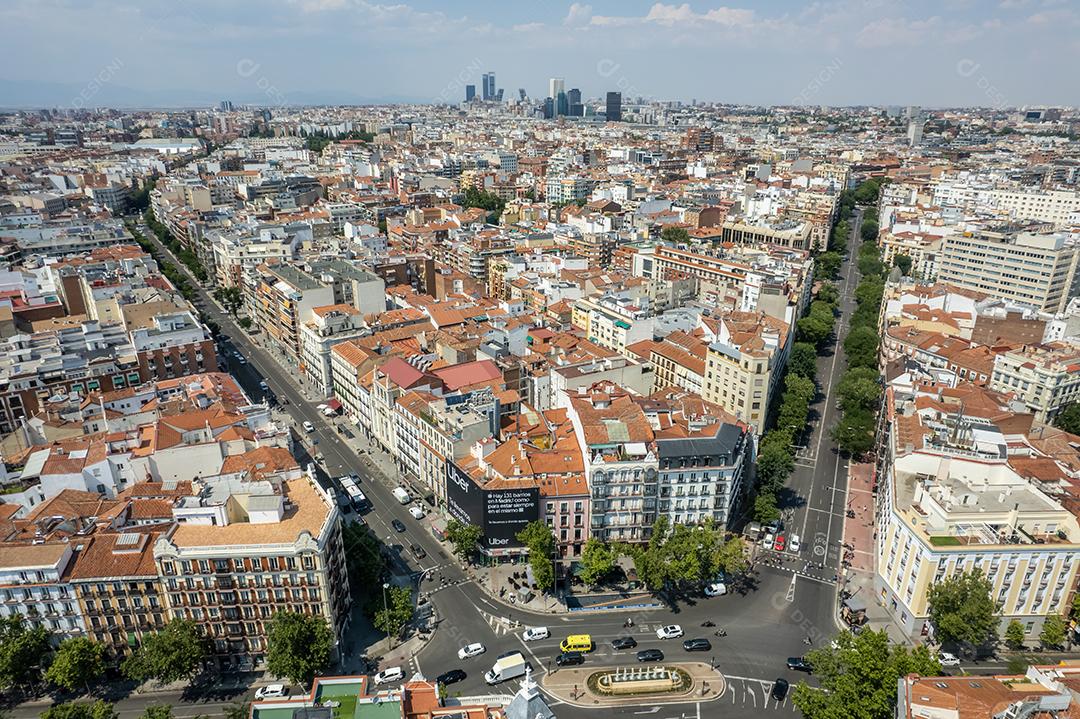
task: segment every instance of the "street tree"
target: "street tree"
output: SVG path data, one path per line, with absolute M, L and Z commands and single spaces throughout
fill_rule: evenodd
M 588 585 L 596 585 L 612 572 L 616 564 L 616 555 L 613 549 L 600 539 L 594 537 L 589 539 L 582 550 L 580 566 L 580 579 Z
M 769 488 L 774 492 L 783 486 L 794 467 L 794 460 L 790 448 L 790 441 L 783 443 L 762 441 L 757 461 L 757 476 L 759 486 Z
M 1019 621 L 1013 618 L 1009 623 L 1004 633 L 1004 640 L 1009 649 L 1018 650 L 1023 647 L 1026 636 L 1024 625 Z
M 154 704 L 146 707 L 140 719 L 173 719 L 172 706 L 167 704 Z
M 673 225 L 666 225 L 661 231 L 661 239 L 666 243 L 675 245 L 688 243 L 690 237 L 688 232 L 685 228 Z
M 825 282 L 820 285 L 815 296 L 816 300 L 822 301 L 834 306 L 838 305 L 839 297 L 839 290 L 832 282 Z
M 29 626 L 19 614 L 0 617 L 0 687 L 11 687 L 31 684 L 39 678 L 50 649 L 49 632 L 42 627 Z
M 837 390 L 841 407 L 844 411 L 857 410 L 873 411 L 877 409 L 881 399 L 882 391 L 877 372 L 867 367 L 853 367 L 845 375 L 838 385 Z
M 858 367 L 876 368 L 877 364 L 880 339 L 876 331 L 869 327 L 854 327 L 844 341 L 843 346 L 849 368 Z
M 955 645 L 964 647 L 977 648 L 985 645 L 997 637 L 998 618 L 997 609 L 991 594 L 993 584 L 977 569 L 973 571 L 953 575 L 941 581 L 931 584 L 928 592 L 929 618 L 938 641 L 945 645 Z
M 791 353 L 788 362 L 789 373 L 812 380 L 814 379 L 816 372 L 816 362 L 817 358 L 815 345 L 808 342 L 796 342 L 792 347 Z
M 470 562 L 479 548 L 483 530 L 477 525 L 462 522 L 456 519 L 452 518 L 447 521 L 446 531 L 447 537 L 453 546 L 455 555 L 463 562 Z
M 272 675 L 288 678 L 291 682 L 308 687 L 315 676 L 329 666 L 334 639 L 332 633 L 323 616 L 287 611 L 279 611 L 273 615 L 267 631 L 267 669 Z
M 834 428 L 831 434 L 833 439 L 837 442 L 841 450 L 851 455 L 856 456 L 864 454 L 874 446 L 875 418 L 870 412 L 859 409 L 854 409 L 845 412 L 841 420 Z
M 85 637 L 72 637 L 61 642 L 50 665 L 45 673 L 45 678 L 52 683 L 69 691 L 82 687 L 89 693 L 89 685 L 105 671 L 104 646 Z
M 515 535 L 518 541 L 522 542 L 528 549 L 529 562 L 535 584 L 538 589 L 545 592 L 554 587 L 554 568 L 552 560 L 556 548 L 555 539 L 550 527 L 543 521 L 537 520 L 531 522 L 522 530 Z
M 155 680 L 163 685 L 193 678 L 199 671 L 208 654 L 209 645 L 199 626 L 191 620 L 172 619 L 161 631 L 145 636 L 140 647 L 122 663 L 122 669 L 127 677 L 139 681 Z
M 1071 434 L 1080 435 L 1080 402 L 1074 402 L 1066 406 L 1053 420 L 1053 425 Z
M 899 268 L 904 276 L 911 276 L 911 272 L 913 264 L 913 260 L 910 256 L 903 254 L 894 255 L 893 264 L 894 266 Z
M 361 596 L 367 593 L 370 587 L 377 586 L 382 582 L 387 563 L 377 536 L 364 523 L 352 522 L 342 524 L 342 537 L 346 560 L 346 569 L 354 596 Z
M 860 233 L 862 239 L 866 242 L 870 242 L 876 240 L 879 230 L 879 226 L 877 222 L 870 220 L 864 220 L 861 226 Z
M 912 673 L 924 676 L 934 676 L 940 674 L 940 666 L 925 646 L 910 649 L 903 645 L 890 643 L 886 631 L 863 630 L 857 636 L 845 631 L 827 646 L 810 651 L 807 656 L 819 686 L 813 687 L 802 681 L 793 693 L 793 702 L 806 719 L 843 719 L 849 717 L 861 719 L 892 719 L 895 715 L 897 699 L 897 685 L 900 678 Z
M 1061 616 L 1052 614 L 1048 616 L 1044 622 L 1040 635 L 1040 642 L 1045 647 L 1055 649 L 1062 647 L 1064 645 L 1068 628 L 1067 624 Z
M 777 506 L 777 498 L 775 493 L 771 491 L 760 491 L 755 499 L 753 514 L 755 521 L 764 524 L 771 522 L 780 518 L 780 512 Z
M 58 704 L 47 709 L 40 715 L 41 719 L 116 719 L 117 714 L 112 704 L 101 700 L 92 703 L 82 702 L 69 702 Z
M 842 263 L 842 257 L 838 252 L 832 251 L 819 254 L 815 260 L 817 267 L 816 275 L 822 278 L 833 278 L 837 276 Z
M 372 594 L 369 606 L 374 608 L 373 617 L 373 624 L 376 628 L 390 636 L 399 636 L 404 627 L 412 620 L 415 611 L 412 599 L 412 591 L 407 587 L 394 586 L 386 589 L 386 603 L 384 608 L 381 594 Z
M 244 302 L 244 297 L 242 292 L 239 287 L 221 287 L 215 290 L 213 294 L 215 298 L 226 310 L 230 314 L 235 316 L 243 306 Z

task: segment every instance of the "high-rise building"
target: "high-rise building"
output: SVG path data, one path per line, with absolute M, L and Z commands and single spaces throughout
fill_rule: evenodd
M 525 89 L 523 88 L 519 88 L 518 91 L 520 100 L 524 101 L 527 97 L 527 94 Z
M 565 91 L 565 87 L 563 78 L 549 78 L 549 89 L 548 96 L 557 102 L 559 94 Z
M 476 85 L 470 84 L 465 86 L 465 101 L 469 102 L 474 100 L 476 95 Z
M 560 92 L 556 98 L 555 104 L 556 106 L 556 114 L 559 116 L 565 116 L 569 115 L 569 103 L 567 94 L 564 92 Z
M 499 102 L 502 102 L 504 96 L 504 92 L 503 88 L 499 88 L 497 91 L 494 99 Z
M 617 122 L 622 120 L 621 107 L 622 101 L 621 92 L 613 91 L 606 93 L 606 119 L 610 122 Z
M 554 117 L 555 107 L 554 101 L 552 97 L 548 97 L 544 99 L 543 109 L 543 113 L 544 119 L 551 119 Z
M 486 101 L 490 101 L 495 99 L 495 72 L 489 72 L 482 75 L 482 99 Z
M 228 100 L 224 100 L 220 102 L 219 107 L 220 111 L 225 112 L 229 112 L 233 111 L 233 103 Z
M 581 102 L 581 91 L 577 88 L 573 88 L 567 92 L 568 106 L 568 115 L 579 117 L 583 116 L 583 106 Z

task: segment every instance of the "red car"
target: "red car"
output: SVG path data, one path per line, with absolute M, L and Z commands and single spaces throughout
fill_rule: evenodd
M 785 548 L 786 540 L 784 535 L 782 533 L 776 537 L 774 544 L 774 551 L 783 551 Z

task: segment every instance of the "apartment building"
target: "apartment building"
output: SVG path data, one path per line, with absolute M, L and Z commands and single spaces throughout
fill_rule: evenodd
M 751 220 L 747 219 L 732 219 L 724 222 L 721 227 L 721 242 L 748 245 L 770 244 L 794 249 L 811 250 L 814 232 L 814 223 L 797 220 L 784 220 L 777 222 L 770 222 L 764 219 Z
M 627 348 L 637 342 L 652 338 L 655 321 L 649 312 L 643 310 L 628 299 L 611 296 L 604 296 L 597 298 L 582 298 L 573 303 L 573 324 L 582 329 L 589 340 L 600 346 L 621 354 L 629 356 Z
M 1075 516 L 1054 496 L 1052 483 L 1030 480 L 1032 448 L 1024 442 L 1032 417 L 1012 414 L 988 402 L 934 393 L 905 399 L 888 389 L 884 446 L 878 466 L 881 478 L 878 496 L 874 588 L 877 600 L 910 635 L 916 636 L 929 628 L 927 593 L 930 585 L 956 573 L 979 569 L 992 581 L 992 596 L 1001 608 L 1001 630 L 1013 619 L 1021 621 L 1029 638 L 1036 638 L 1047 615 L 1066 613 L 1080 566 L 1080 527 Z
M 1015 220 L 1030 220 L 1050 223 L 1063 228 L 1077 224 L 1080 220 L 1080 191 L 1072 190 L 1020 189 L 1016 190 L 996 189 L 989 192 L 988 205 L 997 209 L 1007 211 Z
M 332 497 L 307 472 L 279 481 L 242 481 L 223 477 L 202 483 L 196 495 L 177 499 L 173 511 L 178 524 L 153 544 L 153 554 L 169 615 L 198 622 L 213 644 L 213 659 L 222 670 L 248 670 L 264 668 L 267 626 L 277 611 L 291 611 L 324 616 L 335 638 L 343 637 L 349 621 L 349 592 L 338 510 Z
M 478 441 L 495 436 L 498 431 L 493 394 L 489 391 L 466 396 L 442 397 L 428 396 L 422 405 L 403 402 L 398 412 L 408 412 L 418 417 L 419 423 L 412 423 L 415 427 L 419 486 L 434 496 L 438 506 L 446 507 L 447 462 L 461 462 L 469 456 L 472 446 Z
M 348 304 L 333 304 L 312 308 L 310 320 L 303 323 L 300 330 L 301 350 L 301 370 L 308 381 L 310 388 L 324 399 L 333 395 L 331 364 L 331 350 L 336 345 L 349 340 L 363 336 L 367 331 L 360 311 Z
M 587 199 L 595 184 L 593 180 L 578 176 L 549 176 L 545 182 L 545 198 L 548 203 L 556 204 Z
M 24 543 L 0 542 L 0 617 L 21 616 L 35 626 L 42 626 L 57 635 L 58 639 L 85 635 L 84 617 L 78 606 L 76 596 L 67 572 L 74 555 L 75 547 L 71 542 L 58 539 L 51 541 L 28 541 Z
M 1076 697 L 1075 688 L 1080 681 L 1080 666 L 1068 661 L 1055 664 L 1029 666 L 1023 674 L 994 675 L 922 676 L 912 674 L 902 678 L 898 682 L 896 719 L 923 719 L 931 716 L 937 719 L 1048 719 L 1073 716 L 1080 711 L 1080 701 Z
M 1045 344 L 1025 345 L 995 355 L 989 386 L 993 389 L 1005 393 L 1013 393 L 1039 421 L 1048 423 L 1063 409 L 1070 404 L 1080 401 L 1080 343 L 1073 341 L 1062 341 Z
M 197 320 L 191 310 L 164 314 L 154 315 L 146 326 L 131 327 L 130 340 L 139 362 L 140 378 L 146 382 L 217 371 L 216 346 L 208 328 Z M 118 384 L 114 379 L 114 388 Z
M 275 264 L 260 266 L 257 270 L 257 282 L 252 300 L 254 318 L 269 339 L 276 344 L 278 349 L 297 362 L 301 354 L 300 329 L 314 308 L 335 304 L 333 289 L 301 269 L 290 265 Z
M 975 233 L 959 233 L 947 236 L 943 241 L 938 267 L 938 279 L 944 282 L 1035 307 L 1050 313 L 1064 312 L 1071 298 L 1080 294 L 1080 243 L 1062 234 L 1039 234 L 1002 231 L 983 231 Z
M 942 236 L 933 234 L 904 231 L 894 233 L 889 231 L 880 233 L 877 243 L 882 250 L 882 260 L 886 267 L 892 267 L 897 257 L 902 255 L 912 259 L 910 275 L 925 281 L 932 281 L 937 277 L 939 258 L 944 240 Z
M 731 312 L 719 318 L 703 320 L 710 329 L 710 342 L 705 363 L 704 389 L 702 398 L 732 413 L 738 419 L 751 425 L 757 433 L 763 433 L 768 411 L 789 352 L 792 333 L 789 324 L 762 313 Z

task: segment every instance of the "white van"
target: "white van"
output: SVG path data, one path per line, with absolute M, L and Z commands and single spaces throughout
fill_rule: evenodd
M 527 666 L 526 662 L 523 656 L 520 652 L 515 652 L 497 660 L 491 670 L 485 673 L 484 677 L 487 684 L 492 685 L 505 681 L 519 677 L 525 674 Z
M 408 492 L 402 487 L 395 487 L 392 491 L 393 496 L 398 500 L 400 504 L 405 505 L 410 503 L 412 499 Z

